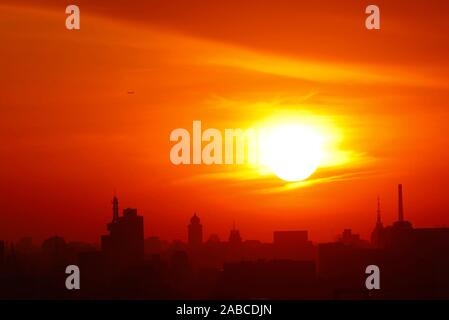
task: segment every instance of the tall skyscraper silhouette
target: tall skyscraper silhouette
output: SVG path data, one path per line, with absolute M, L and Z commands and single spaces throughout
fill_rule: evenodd
M 377 215 L 376 224 L 374 229 L 371 234 L 371 242 L 374 246 L 378 247 L 382 244 L 380 243 L 383 229 L 383 224 L 381 218 L 380 198 L 378 196 L 377 201 Z
M 232 244 L 240 244 L 242 241 L 239 230 L 237 230 L 235 226 L 235 221 L 233 224 L 233 228 L 230 232 L 229 239 L 229 243 Z
M 188 243 L 193 246 L 197 246 L 202 244 L 203 238 L 203 233 L 202 226 L 200 222 L 200 220 L 196 213 L 195 213 L 190 220 L 190 224 L 188 226 Z
M 139 261 L 143 259 L 144 251 L 144 232 L 143 217 L 138 215 L 137 214 L 137 209 L 128 208 L 123 210 L 123 216 L 120 218 L 118 211 L 118 199 L 114 196 L 112 203 L 113 207 L 113 215 L 112 220 L 107 226 L 109 234 L 101 237 L 101 245 L 102 251 L 105 255 L 106 259 L 111 263 L 121 265 L 131 264 Z

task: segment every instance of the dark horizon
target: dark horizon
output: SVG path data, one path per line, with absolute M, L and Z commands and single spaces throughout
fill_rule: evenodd
M 161 299 L 249 299 L 260 298 L 283 299 L 412 299 L 420 297 L 449 299 L 449 292 L 445 289 L 449 282 L 449 274 L 443 271 L 449 266 L 449 228 L 416 228 L 406 218 L 403 208 L 402 184 L 398 188 L 398 219 L 391 225 L 384 225 L 381 218 L 380 205 L 378 201 L 377 219 L 369 242 L 346 228 L 334 242 L 312 243 L 306 230 L 273 231 L 273 242 L 265 243 L 255 240 L 242 240 L 239 229 L 234 226 L 230 231 L 228 241 L 221 241 L 214 235 L 207 240 L 203 239 L 203 227 L 200 216 L 194 213 L 187 228 L 187 242 L 178 241 L 166 242 L 154 236 L 144 237 L 144 218 L 138 215 L 137 209 L 125 208 L 120 215 L 118 198 L 114 196 L 112 203 L 112 215 L 105 234 L 101 236 L 101 247 L 97 248 L 81 242 L 66 242 L 60 235 L 45 239 L 41 247 L 33 246 L 30 237 L 9 245 L 0 240 L 0 273 L 4 286 L 0 293 L 3 298 L 18 298 L 22 299 L 41 298 L 88 299 L 142 298 Z M 67 266 L 73 264 L 83 272 L 83 290 L 78 293 L 68 291 L 63 287 L 64 271 Z M 369 291 L 365 286 L 365 268 L 373 265 L 382 270 L 382 290 Z M 53 284 L 44 290 L 39 284 L 42 277 Z M 404 285 L 402 279 L 416 279 Z M 34 285 L 24 284 L 20 281 L 31 281 Z M 123 283 L 123 277 L 132 279 Z M 192 286 L 192 280 L 198 285 Z

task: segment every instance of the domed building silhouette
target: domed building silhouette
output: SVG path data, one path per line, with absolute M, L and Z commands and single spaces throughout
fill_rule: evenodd
M 203 235 L 202 226 L 200 222 L 200 218 L 198 217 L 196 213 L 194 213 L 194 214 L 190 220 L 190 224 L 188 226 L 188 241 L 189 245 L 196 246 L 198 246 L 202 244 L 203 239 Z

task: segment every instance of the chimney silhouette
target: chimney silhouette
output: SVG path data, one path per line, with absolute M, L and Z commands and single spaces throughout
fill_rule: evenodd
M 380 202 L 380 198 L 378 195 L 377 200 L 377 218 L 376 225 L 378 225 L 382 226 L 381 213 Z
M 115 196 L 114 195 L 112 203 L 113 207 L 113 222 L 117 221 L 119 217 L 119 209 L 118 198 Z
M 403 204 L 403 203 L 402 184 L 399 184 L 398 187 L 398 221 L 402 222 L 403 220 L 404 222 Z

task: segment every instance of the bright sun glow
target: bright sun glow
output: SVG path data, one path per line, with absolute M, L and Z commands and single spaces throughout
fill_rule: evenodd
M 305 180 L 313 174 L 320 164 L 323 158 L 323 138 L 317 130 L 310 126 L 295 124 L 281 125 L 269 129 L 265 136 L 261 142 L 261 160 L 275 175 L 284 180 L 291 182 Z

